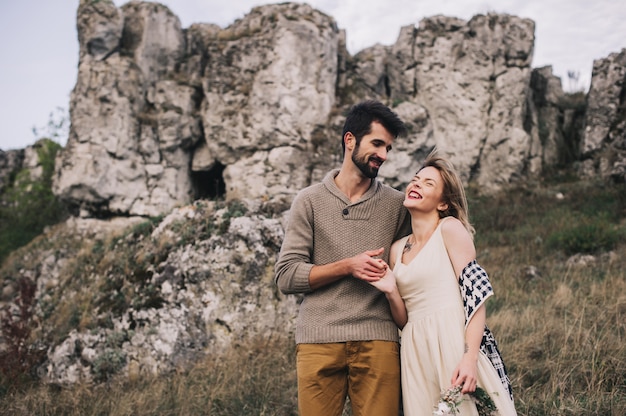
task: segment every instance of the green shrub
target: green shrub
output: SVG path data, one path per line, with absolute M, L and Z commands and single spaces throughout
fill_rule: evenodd
M 65 207 L 52 192 L 52 179 L 54 171 L 54 163 L 57 152 L 62 148 L 59 144 L 49 139 L 42 139 L 35 144 L 43 171 L 39 178 L 31 179 L 31 173 L 28 169 L 24 169 L 17 174 L 4 193 L 0 197 L 0 264 L 10 252 L 26 244 L 43 231 L 46 226 L 58 223 L 68 214 Z
M 94 379 L 98 382 L 106 381 L 119 372 L 124 366 L 127 360 L 126 353 L 120 348 L 109 348 L 100 356 L 94 361 L 92 368 L 92 372 L 94 375 Z
M 604 218 L 596 218 L 594 219 L 588 219 L 557 231 L 550 235 L 547 242 L 550 248 L 563 251 L 567 255 L 582 253 L 592 254 L 600 252 L 613 250 L 620 240 L 621 236 L 620 230 L 611 224 Z

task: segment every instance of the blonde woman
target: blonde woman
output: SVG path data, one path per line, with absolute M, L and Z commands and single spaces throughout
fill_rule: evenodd
M 404 415 L 432 415 L 440 399 L 441 392 L 453 386 L 460 386 L 462 394 L 475 392 L 477 385 L 490 395 L 500 415 L 516 415 L 509 380 L 493 336 L 486 325 L 485 300 L 493 294 L 487 275 L 477 263 L 473 236 L 474 230 L 469 221 L 466 196 L 460 179 L 450 162 L 439 156 L 435 150 L 427 158 L 406 189 L 404 203 L 411 216 L 412 234 L 393 243 L 390 254 L 390 271 L 379 281 L 370 283 L 386 294 L 395 322 L 402 331 L 401 342 L 401 372 Z M 474 415 L 478 412 L 473 401 L 465 396 L 459 407 L 460 415 Z

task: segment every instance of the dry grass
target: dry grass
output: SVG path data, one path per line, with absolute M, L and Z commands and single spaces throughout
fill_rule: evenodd
M 500 267 L 493 267 L 492 279 L 498 298 L 498 311 L 489 314 L 489 323 L 499 339 L 515 390 L 517 408 L 521 415 L 626 415 L 626 282 L 624 274 L 626 254 L 623 244 L 617 251 L 617 258 L 606 263 L 577 267 L 545 264 L 540 266 L 540 275 L 529 280 L 519 272 L 523 265 L 512 262 Z
M 496 295 L 488 304 L 488 322 L 498 340 L 511 377 L 518 411 L 522 415 L 626 415 L 626 251 L 624 223 L 626 206 L 623 186 L 615 188 L 592 187 L 585 184 L 557 185 L 557 190 L 565 190 L 563 199 L 555 198 L 556 190 L 533 191 L 521 190 L 483 201 L 473 208 L 490 220 L 477 223 L 478 234 L 477 245 L 480 261 L 490 274 Z M 571 263 L 564 252 L 573 242 L 583 248 L 593 247 L 585 241 L 586 235 L 578 236 L 580 223 L 592 223 L 598 220 L 611 225 L 602 229 L 598 239 L 609 245 L 594 252 L 594 260 L 585 265 Z M 569 237 L 562 247 L 545 243 L 566 232 Z
M 1 415 L 46 415 L 88 416 L 105 415 L 131 415 L 135 416 L 154 415 L 212 415 L 221 416 L 244 415 L 283 415 L 296 415 L 295 360 L 293 339 L 281 338 L 266 340 L 251 340 L 246 348 L 238 348 L 231 351 L 225 356 L 209 357 L 187 370 L 165 376 L 147 379 L 115 381 L 95 386 L 79 386 L 67 389 L 54 386 L 40 386 L 21 393 L 15 392 L 2 397 Z

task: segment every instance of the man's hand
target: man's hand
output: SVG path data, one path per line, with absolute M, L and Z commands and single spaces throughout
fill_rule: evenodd
M 368 282 L 374 282 L 383 278 L 388 268 L 387 264 L 381 258 L 375 258 L 379 256 L 384 252 L 384 248 L 366 251 L 351 258 L 351 262 L 350 267 L 352 276 L 361 280 Z
M 382 259 L 376 257 L 381 255 L 384 251 L 384 247 L 379 249 L 366 251 L 353 257 L 345 258 L 336 262 L 323 265 L 314 265 L 309 275 L 309 286 L 313 291 L 344 278 L 352 278 L 349 276 L 368 282 L 378 281 L 384 276 L 388 266 Z

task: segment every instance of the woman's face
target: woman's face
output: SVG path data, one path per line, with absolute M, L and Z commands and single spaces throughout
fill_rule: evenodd
M 432 166 L 428 166 L 417 172 L 407 187 L 405 194 L 404 206 L 408 208 L 414 208 L 423 211 L 430 211 L 432 210 L 445 211 L 448 205 L 444 203 L 442 199 L 444 188 L 444 182 L 439 170 Z

